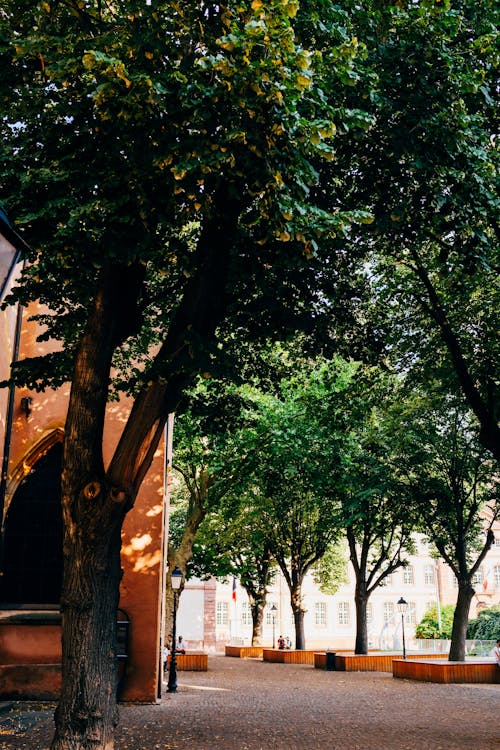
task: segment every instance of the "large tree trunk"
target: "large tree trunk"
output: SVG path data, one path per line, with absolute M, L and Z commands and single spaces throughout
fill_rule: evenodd
M 470 607 L 471 602 L 475 592 L 469 579 L 458 581 L 459 586 L 456 606 L 454 615 L 449 656 L 449 661 L 465 661 L 465 648 L 466 636 Z
M 116 653 L 116 616 L 120 575 L 121 524 L 117 521 L 104 537 L 96 535 L 91 511 L 88 515 L 88 525 L 80 522 L 79 529 L 83 530 L 66 560 L 65 568 L 66 572 L 62 600 L 63 632 L 63 677 L 61 697 L 55 716 L 56 730 L 51 750 L 113 748 L 113 735 L 117 720 L 116 695 L 117 670 Z M 85 497 L 88 504 L 93 499 Z
M 120 336 L 120 323 L 115 322 L 121 311 L 114 284 L 125 281 L 105 273 L 78 350 L 66 425 L 62 486 L 64 578 L 61 600 L 62 622 L 62 691 L 55 717 L 56 729 L 51 748 L 55 750 L 111 750 L 113 746 L 113 732 L 117 721 L 116 698 L 117 667 L 116 662 L 116 617 L 120 576 L 121 526 L 134 496 L 107 479 L 102 458 L 102 439 L 112 353 Z
M 251 646 L 260 646 L 262 643 L 263 619 L 264 611 L 264 603 L 260 602 L 251 605 L 252 623 L 252 637 Z
M 300 650 L 305 649 L 304 613 L 304 610 L 302 604 L 302 597 L 301 584 L 297 582 L 292 588 L 290 592 L 290 599 L 292 611 L 294 619 L 295 631 L 295 649 Z
M 361 583 L 356 583 L 355 596 L 356 618 L 356 629 L 355 654 L 367 654 L 368 652 L 367 608 L 369 595 L 367 594 L 366 587 Z
M 302 650 L 306 648 L 305 642 L 304 619 L 304 610 L 300 607 L 293 610 L 293 614 L 295 627 L 295 648 L 298 650 Z
M 117 722 L 116 699 L 116 612 L 119 594 L 121 529 L 125 515 L 131 508 L 161 439 L 168 413 L 173 412 L 183 391 L 196 369 L 197 341 L 209 341 L 224 311 L 225 287 L 231 232 L 228 223 L 237 221 L 237 216 L 222 199 L 227 211 L 220 214 L 225 218 L 207 224 L 202 231 L 197 250 L 198 269 L 188 283 L 156 360 L 159 367 L 174 360 L 182 362 L 169 379 L 149 382 L 136 398 L 111 462 L 105 472 L 102 452 L 104 423 L 113 353 L 120 344 L 138 328 L 140 317 L 137 305 L 144 271 L 144 266 L 114 267 L 104 271 L 77 351 L 66 425 L 62 485 L 62 504 L 64 528 L 64 578 L 62 599 L 63 625 L 62 692 L 56 715 L 56 731 L 50 750 L 113 750 L 113 730 Z

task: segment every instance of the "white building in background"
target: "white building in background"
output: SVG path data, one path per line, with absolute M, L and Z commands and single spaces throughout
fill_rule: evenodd
M 371 595 L 368 606 L 368 635 L 370 648 L 397 649 L 402 647 L 402 624 L 397 602 L 402 596 L 409 605 L 405 617 L 405 636 L 409 649 L 417 625 L 429 607 L 455 603 L 457 594 L 456 580 L 451 570 L 442 561 L 431 558 L 431 547 L 421 535 L 416 542 L 416 554 L 410 558 L 409 565 L 396 571 Z M 245 590 L 237 583 L 235 593 L 231 581 L 224 583 L 213 580 L 205 582 L 195 580 L 188 582 L 180 600 L 177 629 L 187 642 L 189 648 L 223 652 L 225 645 L 232 642 L 250 645 L 252 629 L 249 603 Z M 312 575 L 307 576 L 303 586 L 304 620 L 306 647 L 313 649 L 327 649 L 354 648 L 356 628 L 356 615 L 354 599 L 355 577 L 350 562 L 347 569 L 348 582 L 342 585 L 334 596 L 323 594 L 313 580 Z M 269 592 L 264 616 L 263 645 L 270 648 L 279 635 L 288 636 L 294 647 L 295 632 L 288 587 L 282 576 L 278 575 Z M 476 593 L 471 606 L 470 618 L 474 618 L 481 609 L 500 603 L 500 523 L 495 526 L 495 543 L 485 559 L 475 579 Z M 276 606 L 273 625 L 272 605 Z

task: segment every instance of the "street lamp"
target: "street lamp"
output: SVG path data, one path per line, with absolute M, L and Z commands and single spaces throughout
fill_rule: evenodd
M 408 609 L 408 604 L 402 596 L 397 603 L 398 609 L 401 614 L 402 630 L 403 657 L 403 659 L 406 659 L 405 632 L 404 627 L 404 618 L 406 613 Z
M 273 634 L 273 641 L 272 648 L 275 649 L 275 632 L 276 616 L 277 608 L 275 604 L 273 603 L 271 607 L 272 618 Z
M 167 690 L 170 693 L 174 693 L 177 691 L 176 646 L 176 627 L 177 605 L 177 600 L 178 592 L 180 588 L 182 579 L 182 572 L 177 565 L 171 573 L 171 586 L 173 591 L 174 601 L 173 616 L 172 639 L 172 645 L 170 666 Z

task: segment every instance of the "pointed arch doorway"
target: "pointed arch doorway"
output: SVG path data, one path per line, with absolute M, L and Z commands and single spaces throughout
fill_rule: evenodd
M 58 442 L 43 455 L 32 467 L 29 473 L 20 483 L 9 506 L 5 520 L 2 571 L 0 578 L 0 601 L 3 607 L 11 605 L 16 609 L 44 605 L 59 605 L 62 581 L 62 539 L 61 488 L 62 443 Z

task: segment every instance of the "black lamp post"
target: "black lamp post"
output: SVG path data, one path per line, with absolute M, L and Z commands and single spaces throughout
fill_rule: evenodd
M 275 634 L 276 616 L 277 608 L 275 604 L 273 603 L 271 607 L 272 619 L 273 635 L 273 639 L 272 648 L 275 649 Z
M 177 605 L 177 598 L 182 579 L 182 571 L 176 566 L 171 574 L 171 586 L 173 591 L 174 601 L 172 635 L 172 645 L 170 665 L 168 681 L 167 692 L 171 693 L 175 693 L 177 689 L 176 648 L 176 627 Z
M 402 630 L 403 659 L 406 659 L 405 632 L 404 627 L 404 619 L 408 608 L 408 604 L 402 596 L 397 603 L 398 609 L 401 614 Z

